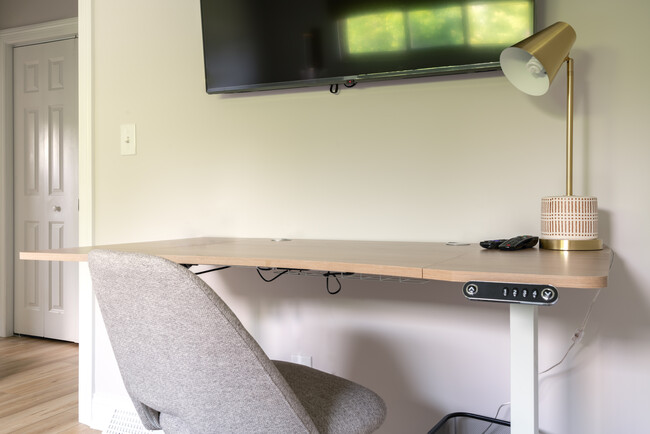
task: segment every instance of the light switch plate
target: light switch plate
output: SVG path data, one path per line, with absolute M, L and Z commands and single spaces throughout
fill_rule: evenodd
M 120 129 L 121 135 L 121 155 L 136 155 L 136 131 L 135 124 L 122 124 Z

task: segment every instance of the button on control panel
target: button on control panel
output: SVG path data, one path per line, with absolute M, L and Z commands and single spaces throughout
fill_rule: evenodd
M 558 292 L 556 288 L 550 285 L 541 285 L 513 283 L 469 281 L 463 287 L 463 293 L 465 297 L 471 300 L 489 301 L 511 303 L 531 304 L 538 305 L 551 305 L 557 302 L 558 298 Z

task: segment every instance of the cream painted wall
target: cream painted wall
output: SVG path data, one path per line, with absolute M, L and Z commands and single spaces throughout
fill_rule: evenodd
M 498 72 L 361 85 L 333 97 L 326 88 L 209 97 L 204 90 L 198 1 L 163 0 L 94 2 L 94 4 L 95 210 L 95 240 L 97 244 L 205 235 L 222 236 L 447 241 L 468 241 L 538 231 L 540 196 L 563 193 L 564 79 L 559 77 L 548 96 L 535 98 L 517 92 Z M 599 196 L 602 239 L 617 252 L 609 288 L 600 294 L 584 340 L 563 366 L 540 380 L 540 426 L 545 433 L 644 433 L 650 385 L 649 267 L 645 246 L 650 244 L 650 232 L 645 226 L 650 208 L 648 125 L 650 86 L 645 78 L 650 62 L 629 41 L 650 39 L 648 2 L 630 1 L 623 7 L 604 0 L 537 1 L 540 27 L 564 19 L 577 30 L 575 135 L 576 159 L 575 193 Z M 340 296 L 327 296 L 322 279 L 290 277 L 267 286 L 250 270 L 230 270 L 207 278 L 220 295 L 229 302 L 272 358 L 286 359 L 297 353 L 313 356 L 315 367 L 352 378 L 378 391 L 389 404 L 389 417 L 381 432 L 424 432 L 449 411 L 469 411 L 490 415 L 509 398 L 508 307 L 464 302 L 459 285 L 428 283 L 424 285 L 347 281 Z M 558 306 L 540 310 L 540 368 L 561 359 L 594 294 L 590 291 L 563 290 Z M 97 325 L 95 393 L 98 397 L 124 394 L 99 321 Z M 137 123 L 137 156 L 119 156 L 119 125 Z

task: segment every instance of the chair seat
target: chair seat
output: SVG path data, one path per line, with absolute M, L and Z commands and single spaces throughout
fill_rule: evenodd
M 273 362 L 313 420 L 320 434 L 329 434 L 370 433 L 379 428 L 385 419 L 386 409 L 384 401 L 372 391 L 358 384 L 337 376 L 330 374 L 302 365 L 280 361 Z

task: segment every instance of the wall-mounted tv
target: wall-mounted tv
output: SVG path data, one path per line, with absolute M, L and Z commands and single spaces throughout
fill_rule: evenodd
M 499 55 L 502 49 L 532 34 L 534 29 L 534 0 L 201 0 L 201 9 L 206 87 L 208 93 L 225 93 L 338 84 L 350 85 L 357 82 L 499 69 Z

